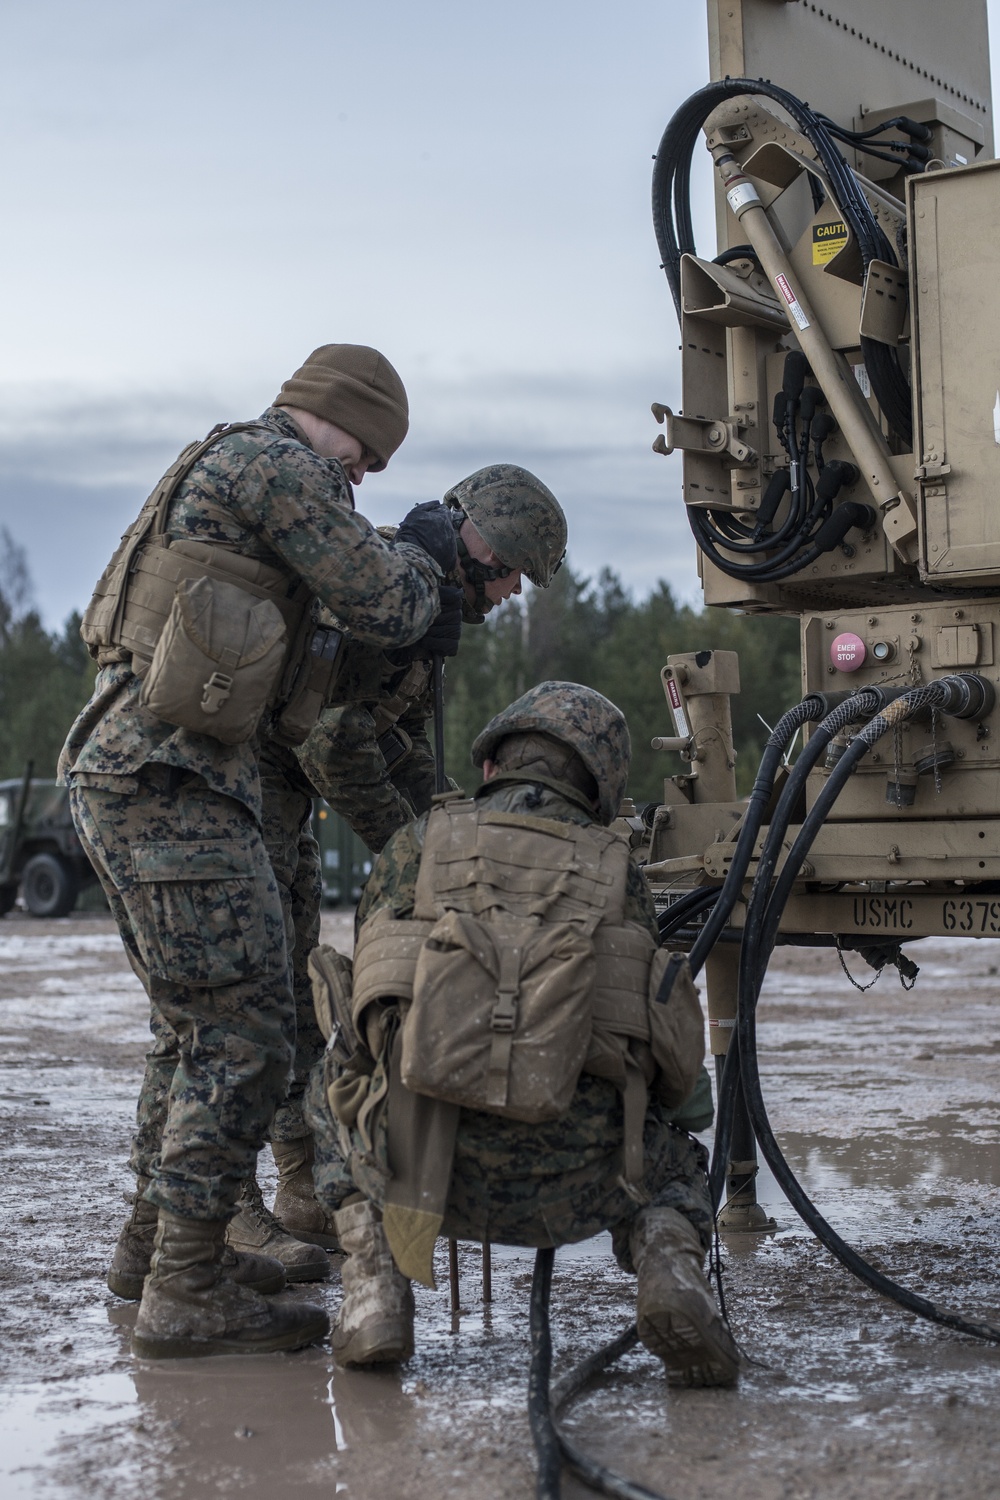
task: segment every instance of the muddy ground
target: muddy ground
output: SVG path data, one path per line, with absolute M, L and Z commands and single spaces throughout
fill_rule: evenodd
M 478 1250 L 462 1249 L 463 1313 L 453 1326 L 446 1292 L 418 1292 L 418 1353 L 402 1373 L 335 1372 L 327 1349 L 252 1359 L 139 1364 L 128 1353 L 135 1308 L 109 1295 L 102 1276 L 123 1215 L 128 1131 L 146 1036 L 145 1002 L 106 914 L 45 923 L 13 915 L 0 922 L 0 1495 L 128 1500 L 332 1496 L 363 1500 L 530 1497 L 535 1484 L 525 1408 L 530 1252 L 495 1252 L 493 1306 L 481 1305 Z M 593 1453 L 676 1500 L 739 1494 L 758 1500 L 995 1497 L 1000 1489 L 1000 1350 L 923 1323 L 866 1291 L 820 1250 L 764 1175 L 760 1196 L 779 1224 L 772 1236 L 728 1236 L 723 1251 L 731 1318 L 749 1359 L 738 1391 L 668 1391 L 656 1363 L 640 1350 L 576 1404 L 567 1425 Z M 762 1060 L 772 1117 L 794 1167 L 843 1235 L 912 1287 L 957 1309 L 999 1319 L 1000 949 L 995 942 L 932 940 L 912 947 L 923 971 L 908 995 L 891 972 L 865 996 L 852 989 L 829 951 L 787 952 L 773 966 L 762 1006 Z M 558 1370 L 630 1321 L 630 1288 L 603 1238 L 559 1255 L 553 1300 Z M 326 918 L 326 940 L 343 941 L 350 923 L 339 913 Z M 318 1293 L 334 1313 L 336 1280 Z M 567 1478 L 566 1497 L 589 1494 Z

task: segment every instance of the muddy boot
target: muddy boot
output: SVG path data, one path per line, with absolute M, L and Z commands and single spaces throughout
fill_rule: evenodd
M 119 1236 L 106 1277 L 107 1286 L 112 1293 L 125 1300 L 137 1300 L 141 1298 L 144 1281 L 149 1272 L 158 1217 L 158 1208 L 144 1199 L 144 1194 L 149 1185 L 150 1178 L 138 1177 L 132 1203 L 132 1211 Z
M 704 1273 L 704 1254 L 699 1236 L 689 1221 L 675 1209 L 653 1207 L 641 1210 L 631 1230 L 630 1245 L 638 1276 L 637 1317 L 639 1336 L 646 1348 L 663 1360 L 670 1383 L 691 1386 L 731 1386 L 738 1380 L 739 1358 L 735 1343 L 718 1310 Z
M 330 1324 L 323 1308 L 282 1297 L 270 1299 L 229 1279 L 224 1270 L 226 1221 L 195 1221 L 161 1210 L 150 1274 L 145 1283 L 132 1341 L 133 1354 L 147 1358 L 168 1358 L 240 1353 L 261 1353 L 298 1348 L 323 1338 Z
M 149 1178 L 138 1178 L 132 1213 L 121 1231 L 106 1279 L 109 1289 L 122 1299 L 137 1301 L 142 1297 L 144 1281 L 149 1274 L 159 1210 L 143 1198 Z M 264 1295 L 280 1292 L 285 1285 L 286 1275 L 284 1265 L 271 1255 L 239 1253 L 227 1247 L 223 1259 L 223 1270 L 229 1279 Z
M 316 1245 L 305 1243 L 285 1232 L 280 1223 L 264 1204 L 260 1188 L 254 1177 L 244 1184 L 235 1216 L 229 1223 L 226 1236 L 228 1246 L 239 1252 L 255 1252 L 278 1260 L 284 1268 L 285 1277 L 289 1283 L 323 1280 L 329 1278 L 331 1271 L 330 1259 L 326 1251 Z
M 338 1237 L 347 1258 L 342 1268 L 343 1300 L 331 1340 L 337 1365 L 361 1365 L 403 1362 L 412 1355 L 414 1344 L 414 1300 L 409 1280 L 397 1270 L 385 1235 L 379 1211 L 366 1199 L 338 1210 L 335 1216 Z
M 334 1213 L 326 1209 L 315 1197 L 312 1170 L 314 1147 L 312 1139 L 308 1137 L 296 1140 L 273 1142 L 271 1147 L 279 1177 L 273 1211 L 284 1230 L 299 1240 L 331 1250 L 340 1249 L 334 1225 Z

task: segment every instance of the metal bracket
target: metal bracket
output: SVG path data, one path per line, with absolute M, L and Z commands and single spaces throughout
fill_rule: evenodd
M 948 462 L 938 461 L 936 455 L 927 455 L 935 461 L 924 462 L 915 469 L 914 479 L 932 482 L 949 476 L 952 472 L 952 467 Z
M 676 450 L 715 454 L 729 462 L 732 467 L 749 467 L 757 462 L 757 452 L 742 441 L 739 435 L 745 425 L 734 418 L 714 419 L 699 417 L 686 417 L 674 414 L 670 408 L 659 403 L 653 403 L 651 409 L 657 422 L 666 424 L 666 434 L 658 436 L 652 446 L 654 452 L 668 456 Z
M 903 334 L 908 308 L 908 283 L 906 273 L 884 262 L 874 260 L 869 263 L 863 295 L 860 322 L 860 335 L 888 345 L 896 345 Z

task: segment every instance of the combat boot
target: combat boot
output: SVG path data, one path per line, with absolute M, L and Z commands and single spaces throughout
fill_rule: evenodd
M 133 1354 L 147 1358 L 171 1358 L 242 1353 L 249 1354 L 294 1349 L 323 1338 L 330 1325 L 324 1309 L 286 1297 L 268 1298 L 227 1278 L 224 1267 L 226 1221 L 205 1221 L 183 1218 L 161 1209 L 150 1274 L 145 1283 L 132 1341 Z
M 310 1136 L 296 1140 L 272 1142 L 271 1147 L 279 1177 L 273 1212 L 283 1228 L 297 1239 L 331 1250 L 340 1249 L 334 1225 L 334 1213 L 326 1209 L 315 1197 L 312 1169 L 314 1145 Z
M 366 1198 L 336 1211 L 335 1222 L 341 1246 L 347 1257 L 342 1268 L 343 1300 L 331 1338 L 335 1361 L 341 1366 L 405 1362 L 412 1354 L 414 1346 L 414 1301 L 410 1283 L 396 1268 L 384 1231 L 380 1211 Z
M 143 1197 L 151 1179 L 139 1176 L 132 1202 L 132 1211 L 120 1233 L 106 1277 L 107 1286 L 112 1293 L 125 1300 L 137 1300 L 141 1298 L 143 1285 L 149 1270 L 158 1218 L 158 1208 Z
M 138 1301 L 142 1295 L 144 1282 L 149 1273 L 158 1219 L 158 1208 L 143 1197 L 151 1179 L 140 1176 L 132 1202 L 132 1213 L 120 1233 L 106 1279 L 110 1291 L 124 1300 Z M 222 1266 L 228 1278 L 264 1295 L 281 1292 L 286 1280 L 285 1267 L 272 1255 L 238 1253 L 227 1248 Z
M 329 1279 L 331 1268 L 328 1253 L 317 1245 L 304 1242 L 286 1232 L 275 1216 L 266 1208 L 256 1178 L 252 1177 L 244 1184 L 235 1216 L 228 1224 L 226 1238 L 228 1246 L 239 1252 L 255 1252 L 278 1260 L 283 1267 L 287 1281 L 293 1283 Z
M 692 1224 L 675 1209 L 654 1207 L 641 1210 L 630 1232 L 630 1246 L 638 1277 L 637 1322 L 640 1339 L 648 1350 L 663 1360 L 670 1383 L 691 1386 L 731 1386 L 738 1380 L 739 1356 L 734 1340 L 720 1314 L 704 1274 L 704 1254 L 699 1236 Z

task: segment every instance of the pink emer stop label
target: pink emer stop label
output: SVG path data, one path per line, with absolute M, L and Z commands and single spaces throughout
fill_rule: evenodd
M 861 667 L 866 659 L 866 648 L 862 639 L 854 632 L 843 632 L 832 641 L 830 648 L 830 659 L 835 669 L 842 672 L 851 672 Z

